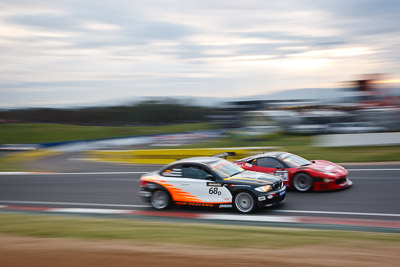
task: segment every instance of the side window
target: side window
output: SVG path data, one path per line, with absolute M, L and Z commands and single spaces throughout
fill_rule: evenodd
M 182 173 L 183 173 L 182 169 L 182 165 L 173 165 L 166 169 L 161 172 L 162 177 L 163 176 L 170 177 L 182 177 Z
M 261 158 L 257 159 L 256 165 L 260 167 L 271 168 L 275 168 L 277 167 L 282 168 L 284 167 L 282 163 L 277 160 L 273 158 L 267 157 L 263 158 Z
M 253 165 L 256 165 L 257 159 L 253 159 L 247 162 L 251 164 Z
M 199 166 L 191 165 L 184 165 L 182 169 L 182 176 L 186 178 L 205 179 L 205 178 L 209 173 L 203 168 Z

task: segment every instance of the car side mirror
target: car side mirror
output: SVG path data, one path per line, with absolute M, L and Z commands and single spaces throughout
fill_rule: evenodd
M 208 173 L 205 177 L 206 180 L 209 180 L 214 181 L 214 179 L 213 175 L 209 174 Z

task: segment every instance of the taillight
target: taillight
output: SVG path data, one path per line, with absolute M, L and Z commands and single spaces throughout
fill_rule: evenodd
M 141 181 L 140 184 L 140 186 L 145 186 L 149 183 L 145 181 Z

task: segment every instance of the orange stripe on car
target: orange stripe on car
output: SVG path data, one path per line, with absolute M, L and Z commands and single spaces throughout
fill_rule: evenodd
M 147 177 L 142 179 L 145 181 L 152 182 L 159 184 L 163 186 L 168 190 L 171 195 L 171 196 L 174 201 L 191 202 L 196 202 L 203 203 L 203 201 L 195 196 L 191 195 L 190 193 L 186 192 L 181 189 L 174 186 L 156 177 Z

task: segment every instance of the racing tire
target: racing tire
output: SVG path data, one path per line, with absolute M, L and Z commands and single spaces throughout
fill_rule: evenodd
M 312 190 L 313 186 L 313 180 L 311 176 L 306 173 L 301 172 L 294 175 L 293 178 L 292 184 L 295 189 L 300 192 L 307 192 Z
M 152 194 L 150 203 L 154 209 L 161 210 L 165 209 L 169 207 L 171 203 L 171 199 L 169 194 L 167 191 L 163 190 L 157 190 L 152 193 Z
M 240 212 L 243 213 L 249 213 L 253 212 L 256 208 L 256 202 L 254 198 L 250 193 L 242 191 L 236 195 L 235 195 L 233 203 L 235 209 Z

